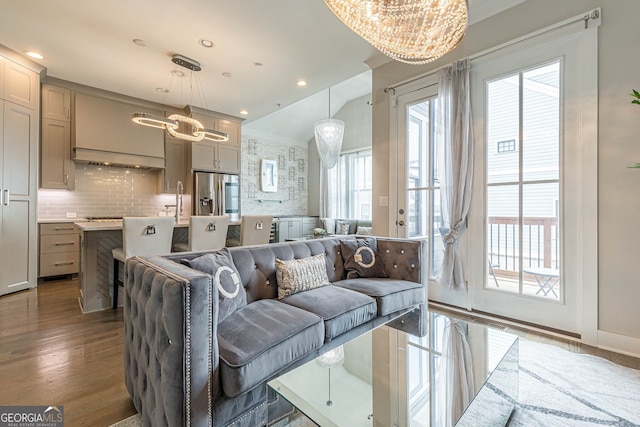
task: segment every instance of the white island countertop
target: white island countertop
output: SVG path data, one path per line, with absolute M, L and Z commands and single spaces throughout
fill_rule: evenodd
M 97 231 L 122 230 L 122 220 L 96 221 L 91 221 L 83 220 L 72 222 L 77 226 L 80 231 Z M 189 218 L 182 220 L 178 223 L 173 226 L 176 228 L 189 228 Z M 241 223 L 238 221 L 234 221 L 229 223 L 229 225 L 238 225 Z

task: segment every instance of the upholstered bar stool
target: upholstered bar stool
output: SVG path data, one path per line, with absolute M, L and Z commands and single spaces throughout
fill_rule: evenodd
M 223 248 L 225 246 L 230 217 L 227 215 L 222 215 L 218 216 L 190 216 L 189 239 L 188 244 L 182 243 L 176 243 L 175 248 L 176 252 L 209 250 L 215 250 Z
M 265 244 L 269 243 L 272 223 L 273 221 L 273 217 L 268 215 L 243 215 L 241 218 L 240 241 L 240 246 Z
M 175 219 L 172 217 L 125 217 L 123 220 L 123 247 L 113 249 L 112 252 L 114 262 L 113 267 L 113 292 L 112 305 L 114 309 L 118 307 L 118 286 L 123 286 L 123 282 L 119 280 L 119 266 L 132 256 L 145 256 L 170 253 Z

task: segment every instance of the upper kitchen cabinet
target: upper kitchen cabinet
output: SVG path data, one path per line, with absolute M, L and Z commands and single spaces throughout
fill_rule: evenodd
M 226 116 L 194 107 L 190 107 L 190 116 L 201 122 L 205 128 L 210 128 L 227 133 L 229 136 L 229 141 L 217 142 L 205 140 L 191 143 L 191 153 L 187 156 L 191 163 L 191 169 L 195 170 L 239 174 L 241 167 L 241 123 L 242 119 Z
M 136 124 L 130 120 L 134 112 L 145 112 L 157 115 L 162 115 L 163 111 L 158 111 L 135 104 L 123 101 L 80 93 L 75 93 L 74 120 L 75 134 L 74 143 L 75 161 L 106 163 L 114 165 L 159 169 L 164 168 L 164 130 Z
M 4 58 L 0 60 L 0 67 L 3 71 L 0 71 L 0 82 L 3 82 L 0 92 L 0 97 L 5 100 L 22 106 L 32 110 L 37 110 L 39 101 L 39 75 L 31 70 L 10 60 Z
M 37 272 L 37 229 L 36 214 L 38 129 L 39 117 L 39 78 L 37 73 L 0 56 L 0 66 L 5 70 L 0 102 L 0 284 L 0 295 L 18 291 L 36 286 Z M 33 82 L 36 82 L 34 93 Z
M 41 162 L 40 187 L 47 189 L 75 189 L 75 169 L 72 158 L 70 111 L 71 111 L 71 89 L 44 84 L 42 88 L 41 141 Z
M 60 121 L 70 122 L 71 106 L 71 89 L 59 87 L 47 84 L 42 84 L 42 119 L 48 119 Z
M 190 143 L 172 137 L 165 134 L 165 169 L 158 174 L 158 191 L 162 193 L 176 193 L 177 189 L 177 182 L 180 181 L 184 184 L 184 189 L 190 188 L 190 175 L 187 169 L 187 150 L 186 146 Z

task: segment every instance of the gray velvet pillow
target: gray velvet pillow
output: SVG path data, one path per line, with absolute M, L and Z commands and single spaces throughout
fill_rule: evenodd
M 353 240 L 340 240 L 341 252 L 344 262 L 345 269 L 347 270 L 347 279 L 360 278 L 384 278 L 388 277 L 384 270 L 382 261 L 378 259 L 377 244 L 375 238 L 364 238 Z
M 317 255 L 305 258 L 284 261 L 276 258 L 276 275 L 278 286 L 278 299 L 300 292 L 312 289 L 330 284 L 326 269 L 326 255 L 324 253 Z
M 215 252 L 206 254 L 190 260 L 185 259 L 181 260 L 181 263 L 195 269 L 213 276 L 213 283 L 217 287 L 219 296 L 218 321 L 220 322 L 241 307 L 247 304 L 247 299 L 246 292 L 242 283 L 237 269 L 227 248 L 224 248 Z

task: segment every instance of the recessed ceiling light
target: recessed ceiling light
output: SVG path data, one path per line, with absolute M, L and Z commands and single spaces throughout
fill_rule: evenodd
M 212 48 L 214 45 L 215 44 L 211 41 L 206 39 L 200 39 L 199 42 L 200 45 L 206 48 Z
M 296 82 L 296 85 L 300 87 L 304 87 L 307 86 L 307 82 L 304 80 L 301 79 Z
M 44 56 L 41 54 L 37 52 L 33 51 L 25 51 L 25 54 L 30 57 L 36 59 L 40 59 L 38 60 L 44 59 Z
M 160 93 L 169 93 L 169 89 L 160 87 L 157 87 L 155 90 Z
M 243 109 L 244 110 L 240 110 L 239 113 L 242 115 L 248 115 L 248 111 Z
M 229 72 L 224 72 L 221 74 L 225 77 L 229 78 L 233 75 Z
M 174 77 L 184 77 L 184 72 L 183 72 L 180 70 L 172 70 L 171 73 Z
M 133 43 L 137 45 L 138 46 L 142 47 L 146 47 L 147 45 L 146 41 L 145 41 L 141 39 L 133 39 Z

